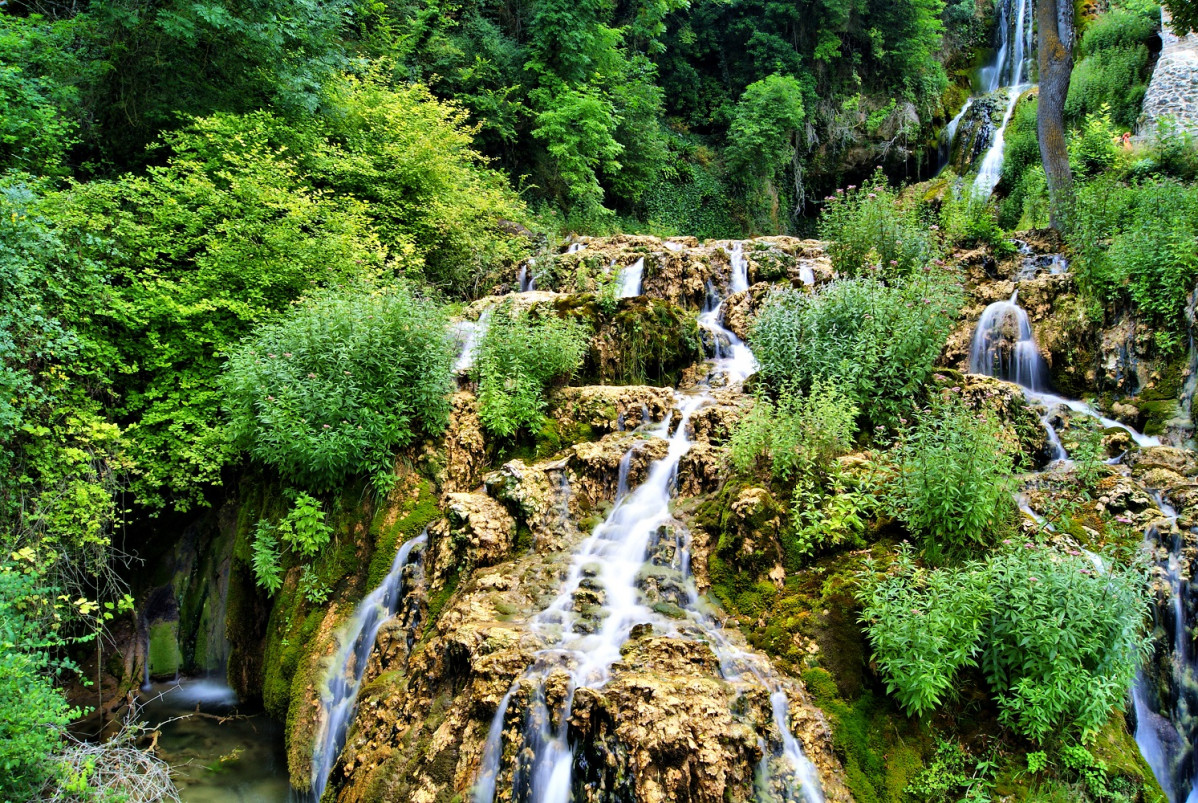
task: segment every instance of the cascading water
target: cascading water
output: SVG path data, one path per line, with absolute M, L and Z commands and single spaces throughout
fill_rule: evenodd
M 1169 603 L 1160 607 L 1158 618 L 1166 618 L 1165 629 L 1173 632 L 1167 662 L 1171 671 L 1165 691 L 1152 683 L 1142 669 L 1137 674 L 1130 691 L 1136 720 L 1135 739 L 1145 759 L 1171 803 L 1198 803 L 1198 676 L 1198 667 L 1194 667 L 1188 646 L 1191 630 L 1188 601 L 1189 585 L 1183 565 L 1182 539 L 1177 527 L 1177 513 L 1159 493 L 1154 496 L 1168 526 L 1163 530 L 1157 522 L 1150 526 L 1145 537 L 1145 550 L 1153 556 L 1159 573 L 1168 583 Z M 1039 352 L 1025 311 L 1018 307 L 1016 292 L 1009 301 L 992 303 L 981 316 L 971 347 L 970 371 L 1013 381 L 1022 386 L 1027 396 L 1049 408 L 1060 404 L 1099 421 L 1106 428 L 1118 427 L 1126 430 L 1140 447 L 1160 446 L 1159 438 L 1144 436 L 1133 429 L 1103 416 L 1088 404 L 1047 393 L 1047 371 Z M 1069 459 L 1046 413 L 1043 419 L 1058 459 Z M 1043 525 L 1044 521 L 1021 497 L 1019 507 Z M 1167 718 L 1157 711 L 1168 711 Z
M 502 699 L 490 727 L 473 796 L 474 803 L 493 803 L 502 769 L 504 724 L 523 684 L 529 687 L 520 745 L 511 772 L 511 799 L 520 803 L 568 803 L 573 793 L 575 756 L 568 739 L 569 717 L 576 689 L 603 686 L 635 626 L 647 624 L 670 635 L 699 639 L 709 644 L 719 660 L 725 680 L 731 683 L 752 682 L 769 690 L 773 724 L 779 734 L 774 747 L 766 746 L 757 779 L 763 799 L 823 803 L 817 772 L 789 730 L 789 702 L 782 684 L 762 659 L 733 645 L 709 616 L 701 614 L 687 555 L 685 528 L 670 513 L 677 468 L 692 446 L 688 430 L 692 414 L 715 400 L 706 386 L 692 394 L 678 396 L 678 421 L 672 414 L 645 435 L 667 440 L 667 454 L 650 465 L 646 479 L 636 488 L 629 488 L 630 464 L 638 445 L 634 444 L 620 462 L 615 503 L 609 515 L 577 548 L 560 594 L 529 622 L 533 630 L 544 637 L 545 647 Z M 699 322 L 709 332 L 717 348 L 712 374 L 720 374 L 729 382 L 743 381 L 756 367 L 750 350 L 719 322 L 722 300 L 713 293 Z M 685 588 L 674 600 L 687 614 L 681 621 L 658 614 L 648 603 L 641 579 L 652 548 L 663 549 L 671 554 L 666 567 L 682 575 Z M 564 673 L 568 680 L 564 694 L 547 695 L 547 680 Z M 578 602 L 602 599 L 602 616 L 580 615 Z
M 461 350 L 454 366 L 454 372 L 459 374 L 469 370 L 473 365 L 479 344 L 485 336 L 488 329 L 494 308 L 488 308 L 481 313 L 477 321 L 462 321 L 455 325 L 455 334 L 461 343 Z
M 621 287 L 620 294 L 620 298 L 626 298 L 638 296 L 641 292 L 643 280 L 644 259 L 642 256 L 632 264 L 621 271 L 620 276 Z
M 382 625 L 396 614 L 409 589 L 405 587 L 405 572 L 412 563 L 412 554 L 418 551 L 422 556 L 428 533 L 423 533 L 402 545 L 398 551 L 389 572 L 380 585 L 359 604 L 339 639 L 341 646 L 324 678 L 320 712 L 312 759 L 312 792 L 314 800 L 319 801 L 324 792 L 333 766 L 342 749 L 356 710 L 357 699 L 369 658 Z M 419 575 L 419 563 L 414 572 Z
M 535 266 L 535 259 L 531 258 L 524 264 L 522 264 L 518 276 L 518 291 L 521 293 L 529 292 L 536 289 L 536 277 L 532 270 Z
M 1157 658 L 1164 658 L 1161 682 L 1153 683 L 1144 670 L 1138 672 L 1133 685 L 1132 698 L 1136 719 L 1135 738 L 1141 752 L 1171 803 L 1198 803 L 1198 686 L 1198 671 L 1189 648 L 1192 630 L 1188 560 L 1183 550 L 1183 537 L 1177 526 L 1178 514 L 1157 492 L 1154 497 L 1164 519 L 1151 524 L 1145 535 L 1145 549 L 1153 558 L 1157 575 L 1168 589 L 1168 600 L 1157 605 L 1158 627 L 1164 631 L 1157 643 Z
M 1140 447 L 1160 446 L 1159 438 L 1146 436 L 1119 422 L 1104 416 L 1092 406 L 1080 401 L 1065 398 L 1049 392 L 1048 368 L 1040 354 L 1027 314 L 1017 303 L 1018 290 L 1008 300 L 995 302 L 986 307 L 975 330 L 970 351 L 970 371 L 1016 383 L 1022 387 L 1027 397 L 1042 404 L 1048 410 L 1060 404 L 1076 412 L 1098 420 L 1106 428 L 1124 429 Z M 1066 457 L 1058 436 L 1049 421 L 1047 412 L 1043 419 L 1058 460 Z
M 949 163 L 956 134 L 963 117 L 979 97 L 1005 88 L 1007 92 L 1007 103 L 1001 125 L 996 130 L 985 155 L 982 160 L 972 190 L 978 196 L 989 197 L 1001 176 L 1005 131 L 1019 96 L 1030 87 L 1031 61 L 1033 47 L 1032 0 L 1001 0 L 999 7 L 998 33 L 999 42 L 993 57 L 979 72 L 978 80 L 974 87 L 975 93 L 945 128 L 939 140 L 939 169 L 943 170 Z
M 747 290 L 749 286 L 747 268 L 747 260 L 743 252 L 743 243 L 735 242 L 729 252 L 731 268 L 730 292 L 734 294 Z
M 1001 178 L 1006 127 L 1012 115 L 1019 96 L 1029 88 L 1029 55 L 1032 51 L 1032 0 L 1004 0 L 999 25 L 1000 45 L 994 62 L 983 69 L 981 75 L 985 92 L 989 93 L 1005 87 L 1008 95 L 1004 116 L 983 159 L 973 186 L 974 195 L 988 199 Z

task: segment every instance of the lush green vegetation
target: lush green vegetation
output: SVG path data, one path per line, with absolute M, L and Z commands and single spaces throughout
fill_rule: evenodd
M 981 562 L 972 562 L 958 568 L 929 570 L 918 567 L 909 552 L 900 552 L 891 571 L 882 577 L 871 563 L 861 572 L 859 596 L 864 604 L 863 619 L 887 685 L 909 712 L 921 716 L 944 701 L 961 667 L 979 666 L 998 705 L 1000 722 L 1036 744 L 1068 745 L 1070 739 L 1091 740 L 1107 721 L 1112 708 L 1123 700 L 1143 648 L 1143 623 L 1148 611 L 1148 585 L 1144 572 L 1107 561 L 1101 568 L 1076 549 L 1066 552 L 1029 541 L 1011 544 Z
M 776 291 L 754 322 L 749 340 L 764 378 L 775 388 L 808 388 L 818 382 L 834 382 L 872 423 L 889 426 L 898 422 L 931 374 L 954 320 L 961 296 L 959 284 L 951 273 L 927 263 L 906 280 L 892 286 L 873 276 L 837 281 L 812 294 L 791 290 Z
M 485 427 L 494 434 L 504 437 L 513 436 L 522 429 L 534 431 L 540 427 L 547 402 L 546 392 L 553 383 L 570 377 L 581 365 L 585 354 L 588 334 L 583 325 L 572 319 L 553 316 L 532 316 L 526 312 L 503 308 L 493 315 L 479 346 L 473 373 L 478 383 L 479 415 Z
M 941 396 L 934 396 L 929 406 L 913 413 L 915 421 L 904 423 L 895 450 L 897 473 L 888 495 L 892 508 L 910 531 L 920 539 L 924 555 L 936 562 L 988 544 L 1012 509 L 1010 498 L 1013 488 L 1012 457 L 1001 436 L 1000 425 L 988 409 L 973 409 L 959 398 L 959 388 L 950 388 Z
M 851 185 L 847 189 L 838 189 L 826 199 L 820 218 L 820 236 L 829 241 L 829 253 L 837 270 L 844 276 L 858 276 L 866 273 L 881 274 L 892 279 L 908 276 L 928 265 L 938 254 L 939 242 L 932 228 L 923 222 L 915 205 L 901 203 L 896 192 L 887 185 L 883 176 L 878 172 L 862 188 Z
M 371 292 L 369 286 L 333 292 L 299 304 L 279 320 L 262 327 L 230 356 L 223 384 L 229 436 L 256 460 L 277 468 L 288 481 L 320 492 L 339 488 L 349 474 L 370 472 L 380 488 L 387 489 L 394 450 L 421 436 L 440 434 L 448 420 L 452 362 L 456 354 L 446 317 L 437 304 L 403 289 Z

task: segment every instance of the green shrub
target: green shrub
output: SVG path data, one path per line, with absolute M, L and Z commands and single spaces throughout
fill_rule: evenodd
M 910 715 L 921 716 L 932 711 L 944 702 L 953 688 L 955 675 L 961 667 L 976 665 L 980 637 L 991 605 L 984 578 L 978 574 L 943 570 L 931 571 L 917 567 L 909 549 L 903 548 L 896 559 L 891 575 L 878 581 L 872 562 L 868 562 L 859 576 L 858 599 L 864 604 L 861 619 L 874 650 L 875 658 L 888 690 Z
M 515 312 L 509 309 L 496 310 L 477 352 L 474 376 L 478 383 L 479 414 L 483 424 L 490 432 L 500 436 L 511 436 L 522 429 L 534 431 L 540 427 L 546 402 L 546 391 L 551 384 L 572 376 L 581 365 L 587 349 L 587 330 L 575 320 L 552 317 L 532 317 L 526 312 Z
M 817 381 L 806 396 L 789 390 L 783 391 L 777 403 L 762 395 L 758 396 L 753 408 L 736 426 L 729 441 L 729 459 L 738 472 L 747 473 L 759 464 L 768 463 L 771 475 L 775 480 L 790 481 L 800 476 L 824 471 L 833 459 L 850 448 L 856 429 L 857 407 L 836 385 Z
M 794 290 L 774 291 L 753 323 L 748 337 L 760 367 L 761 376 L 774 388 L 809 388 L 818 382 L 832 382 L 875 423 L 892 424 L 908 409 L 930 375 L 952 326 L 961 300 L 961 290 L 954 274 L 930 267 L 895 287 L 873 278 L 839 280 L 811 294 Z
M 1140 660 L 1145 643 L 1144 628 L 1150 609 L 1147 575 L 1138 567 L 1126 568 L 1111 565 L 1099 570 L 1088 556 L 1075 550 L 1065 553 L 1031 543 L 1013 545 L 992 558 L 987 567 L 989 585 L 994 602 L 980 664 L 999 702 L 1001 723 L 1039 744 L 1064 731 L 1089 739 L 1105 724 L 1111 709 L 1122 702 Z
M 999 707 L 999 722 L 1036 744 L 1091 739 L 1107 721 L 1111 710 L 1122 702 L 1146 645 L 1145 628 L 1151 605 L 1147 575 L 1140 566 L 1125 567 L 1106 561 L 1102 569 L 1078 550 L 1062 551 L 1028 542 L 1010 545 L 983 562 L 972 562 L 959 568 L 931 570 L 917 568 L 908 550 L 901 551 L 891 572 L 880 579 L 871 561 L 860 575 L 859 599 L 865 604 L 862 617 L 888 687 L 910 714 L 921 715 L 935 708 L 952 685 L 954 672 L 962 666 L 978 664 Z
M 447 424 L 454 348 L 442 308 L 406 290 L 378 291 L 363 289 L 325 294 L 292 309 L 280 320 L 261 328 L 232 355 L 226 368 L 224 387 L 231 436 L 255 458 L 277 468 L 287 479 L 317 491 L 335 488 L 350 474 L 366 469 L 382 483 L 391 475 L 393 450 L 423 435 L 438 434 Z
M 938 257 L 938 244 L 933 232 L 920 220 L 915 205 L 904 206 L 879 171 L 861 188 L 852 186 L 826 198 L 819 224 L 819 237 L 830 241 L 828 251 L 837 270 L 844 276 L 858 276 L 871 267 L 877 267 L 888 277 L 908 276 Z
M 997 209 L 990 199 L 978 197 L 969 185 L 960 180 L 955 180 L 948 189 L 940 209 L 940 223 L 946 242 L 963 247 L 972 247 L 985 244 L 1001 254 L 1011 248 L 998 221 Z
M 1072 73 L 1065 108 L 1067 119 L 1076 123 L 1108 105 L 1114 123 L 1123 130 L 1133 130 L 1136 126 L 1150 74 L 1147 42 L 1156 32 L 1160 18 L 1155 9 L 1145 8 L 1135 11 L 1116 9 L 1101 16 L 1088 26 L 1080 42 L 1080 57 Z
M 1016 106 L 1004 134 L 1004 153 L 1001 186 L 1007 193 L 1000 203 L 999 223 L 1009 230 L 1025 228 L 1022 219 L 1026 199 L 1035 192 L 1036 186 L 1034 178 L 1030 180 L 1028 175 L 1038 170 L 1042 182 L 1043 178 L 1037 131 L 1038 100 L 1034 96 Z
M 272 594 L 276 592 L 282 583 L 281 555 L 276 534 L 276 527 L 266 518 L 259 520 L 256 526 L 252 549 L 252 565 L 257 585 Z
M 279 536 L 294 552 L 305 558 L 310 558 L 318 554 L 329 541 L 333 531 L 326 521 L 326 516 L 319 502 L 306 493 L 298 493 L 294 501 L 292 508 L 278 526 Z
M 1071 167 L 1077 176 L 1092 176 L 1107 170 L 1114 166 L 1119 156 L 1119 149 L 1115 142 L 1120 138 L 1112 126 L 1108 106 L 1104 105 L 1096 111 L 1088 115 L 1070 137 L 1068 147 Z
M 82 713 L 69 707 L 62 691 L 54 684 L 54 676 L 61 667 L 51 656 L 51 650 L 62 646 L 62 639 L 33 613 L 55 596 L 55 591 L 42 587 L 37 576 L 7 564 L 0 568 L 0 800 L 38 800 L 42 787 L 55 773 L 52 755 L 61 747 L 66 726 Z
M 895 452 L 898 472 L 889 490 L 891 501 L 899 518 L 920 541 L 925 555 L 937 561 L 985 543 L 1011 508 L 1010 495 L 1013 485 L 1011 453 L 1002 438 L 1000 425 L 991 413 L 975 411 L 965 404 L 956 393 L 949 389 L 918 415 L 918 420 L 901 431 Z
M 1084 292 L 1105 302 L 1117 302 L 1129 296 L 1143 317 L 1163 331 L 1157 334 L 1175 340 L 1185 327 L 1184 314 L 1188 295 L 1198 274 L 1198 188 L 1167 179 L 1136 180 L 1126 185 L 1108 173 L 1078 187 L 1074 225 L 1068 239 L 1078 255 L 1074 265 Z

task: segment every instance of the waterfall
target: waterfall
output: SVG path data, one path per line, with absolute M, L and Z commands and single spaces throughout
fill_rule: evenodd
M 620 274 L 621 289 L 620 292 L 620 298 L 627 298 L 641 295 L 643 277 L 644 259 L 642 256 L 631 265 L 623 269 Z
M 427 542 L 427 531 L 403 544 L 398 551 L 388 574 L 377 588 L 361 601 L 339 638 L 340 647 L 323 681 L 320 713 L 312 760 L 312 791 L 314 800 L 319 801 L 325 790 L 332 767 L 342 749 L 356 710 L 356 703 L 369 657 L 373 651 L 378 633 L 383 624 L 394 616 L 409 589 L 405 589 L 404 574 L 411 561 L 412 554 Z
M 1009 96 L 1001 125 L 997 130 L 982 162 L 973 186 L 974 195 L 988 199 L 1001 178 L 1005 132 L 1020 95 L 1030 87 L 1028 57 L 1032 49 L 1031 0 L 1004 0 L 999 25 L 1000 45 L 994 61 L 982 70 L 982 79 L 985 92 L 989 93 L 1005 87 Z
M 735 242 L 729 252 L 731 267 L 730 292 L 734 294 L 747 290 L 749 286 L 747 272 L 747 260 L 743 253 L 743 243 Z
M 482 312 L 477 321 L 461 321 L 455 325 L 455 335 L 462 345 L 453 369 L 455 374 L 460 374 L 470 370 L 473 366 L 479 344 L 486 335 L 494 309 L 492 306 Z
M 531 269 L 535 266 L 535 259 L 530 257 L 527 262 L 521 265 L 518 275 L 518 291 L 521 293 L 529 292 L 536 289 L 536 278 Z
M 1014 382 L 1031 391 L 1039 392 L 1047 389 L 1047 367 L 1039 353 L 1026 312 L 1017 305 L 1017 289 L 1008 300 L 995 302 L 986 307 L 976 328 L 970 352 L 970 369 L 972 373 L 988 375 Z
M 529 622 L 531 629 L 544 637 L 545 647 L 536 654 L 533 663 L 504 696 L 491 723 L 472 797 L 474 803 L 494 803 L 502 761 L 504 725 L 517 690 L 524 684 L 530 688 L 519 749 L 513 753 L 511 800 L 521 803 L 567 803 L 571 799 L 575 756 L 568 740 L 568 726 L 574 693 L 579 687 L 603 687 L 634 627 L 648 622 L 670 635 L 684 635 L 707 642 L 719 659 L 726 681 L 740 682 L 743 666 L 770 694 L 772 720 L 779 733 L 776 748 L 766 747 L 758 776 L 759 786 L 781 790 L 782 800 L 823 803 L 817 772 L 789 730 L 789 702 L 782 684 L 761 658 L 734 647 L 711 617 L 701 612 L 683 543 L 685 529 L 671 514 L 677 466 L 693 445 L 688 431 L 691 415 L 714 400 L 709 388 L 701 387 L 695 393 L 678 396 L 678 416 L 668 415 L 662 423 L 643 432 L 646 437 L 667 440 L 667 454 L 650 465 L 645 480 L 633 489 L 629 480 L 632 459 L 639 446 L 635 442 L 620 460 L 615 501 L 605 520 L 577 547 L 560 594 Z M 677 596 L 688 617 L 681 623 L 659 614 L 647 603 L 641 586 L 642 570 L 667 528 L 676 530 L 670 565 L 685 573 L 686 593 Z M 715 338 L 717 352 L 712 373 L 732 382 L 743 381 L 756 367 L 750 350 L 719 322 L 722 300 L 713 294 L 698 322 Z M 569 687 L 560 704 L 550 707 L 544 685 L 551 674 L 566 673 Z M 601 591 L 602 617 L 580 616 L 578 602 Z
M 1008 301 L 995 302 L 986 307 L 979 320 L 970 348 L 970 372 L 994 377 L 1019 384 L 1029 399 L 1040 402 L 1046 409 L 1060 404 L 1078 413 L 1096 419 L 1106 428 L 1124 429 L 1140 447 L 1161 445 L 1159 438 L 1144 435 L 1124 424 L 1104 416 L 1094 407 L 1081 401 L 1064 398 L 1050 392 L 1047 366 L 1040 354 L 1027 314 L 1017 303 L 1017 289 Z M 1042 419 L 1059 459 L 1066 457 L 1057 434 L 1049 422 L 1047 412 Z
M 1155 693 L 1143 670 L 1138 670 L 1130 693 L 1136 718 L 1135 741 L 1171 803 L 1198 803 L 1198 719 L 1198 675 L 1187 646 L 1192 628 L 1187 616 L 1189 587 L 1183 568 L 1182 540 L 1176 526 L 1177 512 L 1158 493 L 1153 496 L 1169 525 L 1168 544 L 1154 545 L 1162 540 L 1162 531 L 1154 524 L 1146 533 L 1144 549 L 1151 554 L 1164 553 L 1156 562 L 1159 574 L 1166 578 L 1169 586 L 1169 606 L 1173 636 L 1171 648 L 1172 681 L 1175 699 L 1167 718 L 1156 712 L 1148 701 Z M 1084 402 L 1063 398 L 1047 391 L 1047 374 L 1025 311 L 1017 305 L 1017 290 L 1008 301 L 990 304 L 981 315 L 971 346 L 970 371 L 1013 381 L 1022 386 L 1027 397 L 1048 407 L 1060 405 L 1099 421 L 1104 428 L 1123 428 L 1140 447 L 1160 446 L 1160 439 L 1143 435 L 1132 428 L 1101 415 L 1099 411 Z M 1042 418 L 1058 460 L 1069 459 L 1046 412 Z M 1043 518 L 1029 507 L 1025 498 L 1018 499 L 1020 508 L 1043 524 Z
M 937 174 L 943 171 L 949 164 L 951 160 L 952 145 L 961 121 L 972 105 L 974 99 L 969 97 L 960 110 L 943 129 L 938 140 L 938 163 Z
M 566 254 L 573 254 L 578 252 L 585 248 L 586 244 L 580 241 L 581 242 L 575 242 L 569 245 L 567 249 Z

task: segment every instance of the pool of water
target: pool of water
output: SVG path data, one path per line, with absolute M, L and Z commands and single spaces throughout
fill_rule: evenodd
M 159 755 L 172 766 L 182 800 L 186 803 L 206 803 L 220 801 L 241 801 L 247 803 L 282 803 L 292 798 L 285 757 L 282 727 L 259 711 L 239 709 L 236 694 L 223 683 L 208 679 L 184 679 L 179 682 L 153 684 L 141 692 L 143 720 L 162 731 L 158 743 Z

